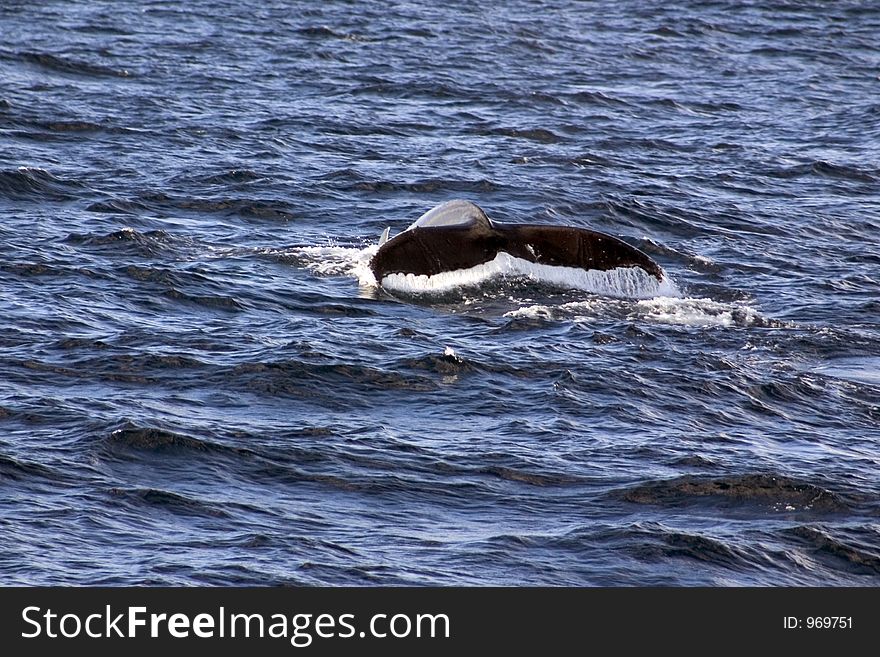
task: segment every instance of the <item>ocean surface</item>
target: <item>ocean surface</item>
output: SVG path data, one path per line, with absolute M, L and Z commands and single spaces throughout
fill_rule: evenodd
M 0 13 L 0 585 L 275 585 L 880 586 L 880 5 L 870 1 L 525 2 L 40 2 L 7 0 Z M 671 285 L 657 296 L 508 275 L 434 294 L 390 294 L 372 282 L 366 265 L 386 226 L 395 235 L 438 202 L 470 199 L 499 221 L 585 227 L 609 233 L 642 250 L 662 266 Z

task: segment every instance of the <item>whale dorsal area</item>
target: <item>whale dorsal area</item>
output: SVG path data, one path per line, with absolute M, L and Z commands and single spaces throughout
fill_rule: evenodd
M 487 229 L 491 228 L 491 222 L 485 212 L 474 203 L 464 200 L 451 200 L 438 205 L 426 212 L 407 229 L 437 227 L 479 227 Z

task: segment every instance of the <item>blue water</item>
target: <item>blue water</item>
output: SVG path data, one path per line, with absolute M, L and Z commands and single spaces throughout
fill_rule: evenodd
M 0 584 L 446 585 L 879 585 L 880 558 L 880 6 L 871 2 L 654 2 L 364 3 L 90 2 L 3 2 L 0 11 Z M 359 275 L 385 226 L 397 233 L 435 203 L 468 198 L 497 220 L 587 227 L 619 236 L 660 263 L 681 294 L 632 300 L 505 278 L 439 298 L 390 296 Z

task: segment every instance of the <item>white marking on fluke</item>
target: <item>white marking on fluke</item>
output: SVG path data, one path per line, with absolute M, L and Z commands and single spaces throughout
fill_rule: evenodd
M 443 272 L 431 276 L 398 273 L 387 275 L 380 282 L 383 287 L 394 292 L 408 294 L 440 293 L 463 287 L 474 287 L 493 279 L 502 277 L 525 278 L 537 282 L 567 288 L 577 289 L 608 296 L 644 299 L 662 296 L 677 297 L 681 292 L 667 276 L 660 281 L 639 267 L 623 267 L 610 270 L 586 270 L 576 267 L 553 266 L 533 263 L 500 251 L 493 260 L 470 268 Z

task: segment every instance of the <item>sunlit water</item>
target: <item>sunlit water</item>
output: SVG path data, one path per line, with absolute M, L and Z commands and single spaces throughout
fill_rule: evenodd
M 0 7 L 0 578 L 2 584 L 877 585 L 880 581 L 880 164 L 880 9 L 872 3 L 585 3 L 460 3 L 4 2 Z M 438 290 L 379 290 L 366 265 L 385 227 L 398 233 L 431 206 L 451 198 L 470 198 L 497 220 L 587 227 L 620 237 L 655 258 L 668 275 L 668 288 L 647 291 L 621 279 L 567 283 L 511 267 Z

